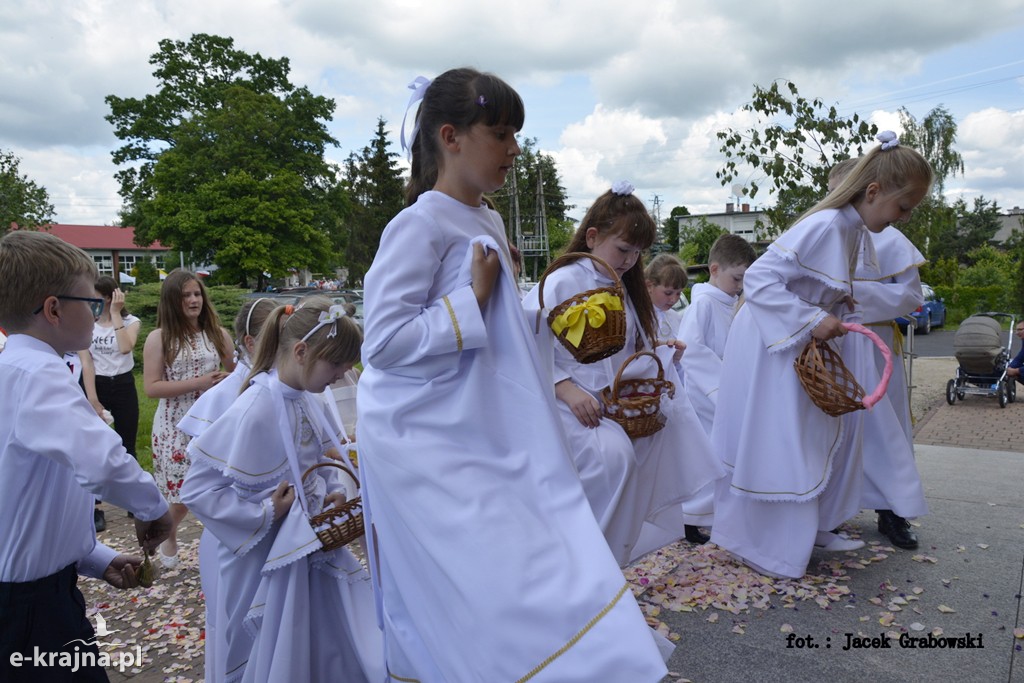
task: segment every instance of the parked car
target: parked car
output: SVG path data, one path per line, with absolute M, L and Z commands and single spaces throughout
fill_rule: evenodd
M 924 303 L 908 316 L 895 319 L 901 330 L 905 333 L 911 320 L 913 320 L 916 333 L 929 334 L 933 327 L 941 327 L 945 325 L 946 319 L 946 307 L 943 299 L 937 297 L 933 289 L 925 284 L 921 284 L 924 295 Z

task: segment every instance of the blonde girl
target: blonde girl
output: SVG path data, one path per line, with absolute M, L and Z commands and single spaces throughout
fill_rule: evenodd
M 236 366 L 230 375 L 199 397 L 178 424 L 178 429 L 193 438 L 199 436 L 220 417 L 248 385 L 246 381 L 251 371 L 251 359 L 256 347 L 256 341 L 265 321 L 277 305 L 272 298 L 259 298 L 246 301 L 237 313 L 234 323 Z M 204 679 L 211 682 L 221 680 L 218 673 L 224 671 L 226 647 L 223 636 L 223 625 L 227 617 L 216 609 L 218 605 L 217 592 L 219 574 L 218 539 L 208 529 L 204 529 L 199 542 L 199 568 L 206 609 Z
M 772 244 L 744 275 L 745 302 L 735 317 L 725 346 L 719 394 L 711 441 L 727 467 L 727 475 L 716 484 L 713 541 L 757 571 L 770 576 L 799 578 L 806 572 L 814 547 L 827 551 L 853 551 L 864 544 L 830 532 L 860 509 L 861 460 L 848 421 L 826 415 L 811 402 L 793 370 L 793 361 L 812 337 L 824 341 L 845 335 L 842 317 L 854 314 L 854 272 L 867 232 L 877 233 L 890 224 L 906 220 L 927 192 L 932 179 L 931 169 L 920 153 L 899 145 L 892 133 L 880 137 L 882 144 L 863 156 L 840 184 Z M 763 389 L 771 387 L 772 399 L 765 402 Z
M 217 617 L 219 652 L 210 678 L 215 681 L 343 680 L 354 681 L 380 680 L 383 675 L 380 637 L 374 630 L 372 593 L 368 575 L 347 548 L 323 552 L 308 518 L 326 508 L 341 505 L 351 493 L 335 469 L 306 470 L 325 461 L 325 454 L 339 439 L 338 427 L 327 419 L 322 393 L 358 361 L 361 338 L 360 327 L 327 299 L 313 296 L 297 306 L 279 306 L 267 317 L 257 342 L 246 389 L 218 419 L 189 444 L 193 464 L 182 488 L 182 498 L 216 539 L 217 563 L 203 563 L 203 572 L 216 571 L 216 592 L 210 609 Z

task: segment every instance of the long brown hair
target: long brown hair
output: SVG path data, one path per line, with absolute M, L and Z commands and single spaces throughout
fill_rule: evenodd
M 495 75 L 468 68 L 456 68 L 442 73 L 431 82 L 417 111 L 415 119 L 418 130 L 411 145 L 412 156 L 410 178 L 406 188 L 406 206 L 412 205 L 421 194 L 433 188 L 438 178 L 441 160 L 438 137 L 438 132 L 443 125 L 450 124 L 461 132 L 480 122 L 488 126 L 511 125 L 521 131 L 525 118 L 525 109 L 521 98 L 515 90 Z
M 609 190 L 600 196 L 588 210 L 567 248 L 567 252 L 590 252 L 586 237 L 587 228 L 594 227 L 603 238 L 617 235 L 630 244 L 646 250 L 653 244 L 656 234 L 656 227 L 653 219 L 642 202 L 632 194 L 620 195 Z M 636 262 L 621 278 L 638 316 L 641 328 L 653 345 L 656 339 L 656 324 L 653 305 L 646 284 L 642 258 L 637 258 Z
M 231 350 L 223 332 L 219 318 L 209 298 L 207 290 L 199 277 L 190 271 L 175 268 L 162 283 L 157 312 L 157 325 L 160 329 L 164 353 L 164 362 L 169 367 L 187 343 L 189 336 L 202 331 L 216 350 L 219 357 L 223 359 L 231 356 Z M 182 293 L 185 285 L 190 282 L 196 282 L 199 286 L 203 302 L 202 310 L 197 321 L 197 328 L 193 328 L 184 318 Z

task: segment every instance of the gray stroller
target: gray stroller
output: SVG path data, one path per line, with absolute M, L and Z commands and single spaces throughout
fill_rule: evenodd
M 1006 375 L 1007 366 L 1011 357 L 1012 336 L 1015 323 L 1014 315 L 1006 313 L 988 312 L 973 315 L 962 322 L 954 336 L 954 349 L 958 365 L 955 378 L 948 381 L 946 389 L 946 401 L 953 406 L 957 400 L 963 400 L 967 394 L 997 397 L 1000 408 L 1005 408 L 1007 403 L 1016 401 L 1016 380 Z M 1001 340 L 1003 331 L 999 318 L 1009 318 L 1010 328 L 1004 347 Z

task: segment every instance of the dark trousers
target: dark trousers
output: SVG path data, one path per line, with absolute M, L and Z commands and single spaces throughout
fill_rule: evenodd
M 110 412 L 114 419 L 113 428 L 121 438 L 125 449 L 136 459 L 136 446 L 139 418 L 139 403 L 133 372 L 128 372 L 112 377 L 96 375 L 96 388 L 97 396 L 101 404 Z
M 105 671 L 101 666 L 83 667 L 73 672 L 71 667 L 35 666 L 35 653 L 54 653 L 67 652 L 82 662 L 86 659 L 83 653 L 93 653 L 91 661 L 95 662 L 99 652 L 93 627 L 86 617 L 85 601 L 77 586 L 77 573 L 73 564 L 54 574 L 35 581 L 19 583 L 0 582 L 0 681 L 33 683 L 96 682 L 110 681 Z M 17 667 L 11 663 L 14 652 L 22 655 L 21 665 Z M 57 660 L 44 657 L 45 664 Z

